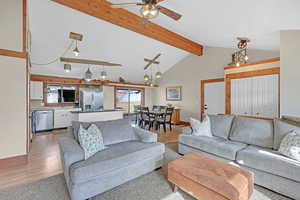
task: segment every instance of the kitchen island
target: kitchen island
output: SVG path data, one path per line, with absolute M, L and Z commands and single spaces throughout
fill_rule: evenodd
M 104 121 L 122 119 L 123 117 L 123 110 L 117 109 L 113 109 L 109 110 L 104 110 L 86 111 L 75 111 L 71 112 L 72 116 L 72 119 L 75 121 L 87 122 Z

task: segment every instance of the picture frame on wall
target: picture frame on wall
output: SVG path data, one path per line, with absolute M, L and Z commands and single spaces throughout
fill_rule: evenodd
M 167 87 L 166 90 L 166 100 L 169 101 L 181 101 L 182 99 L 182 86 L 174 86 L 170 87 Z

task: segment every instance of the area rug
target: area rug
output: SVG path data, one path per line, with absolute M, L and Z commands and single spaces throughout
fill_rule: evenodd
M 165 167 L 161 169 L 145 175 L 97 196 L 92 198 L 92 200 L 195 200 L 192 197 L 180 190 L 173 194 L 171 186 L 165 178 L 166 167 Z M 54 176 L 34 183 L 9 190 L 9 191 L 0 193 L 0 199 L 3 200 L 70 200 L 66 187 L 63 175 Z M 288 198 L 261 187 L 255 185 L 255 190 L 250 200 L 292 200 Z M 179 157 L 179 155 L 173 151 L 167 148 L 165 156 L 165 164 Z

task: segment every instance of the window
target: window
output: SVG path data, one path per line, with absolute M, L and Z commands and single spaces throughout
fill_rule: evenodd
M 115 92 L 115 107 L 117 108 L 121 108 L 125 110 L 125 113 L 134 113 L 134 107 L 136 106 L 140 106 L 144 104 L 144 89 L 142 88 L 130 88 L 120 87 L 116 87 Z
M 59 104 L 70 104 L 75 103 L 76 99 L 77 87 L 72 85 L 68 85 L 52 84 L 47 84 L 46 91 L 46 103 L 47 105 L 52 104 L 56 105 Z

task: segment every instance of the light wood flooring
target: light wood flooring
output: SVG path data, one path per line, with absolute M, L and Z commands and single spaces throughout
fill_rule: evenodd
M 28 163 L 25 165 L 13 168 L 5 169 L 0 169 L 0 192 L 20 185 L 27 184 L 49 177 L 63 173 L 62 169 L 59 150 L 58 141 L 60 137 L 64 136 L 64 133 L 56 134 L 51 133 L 53 132 L 46 132 L 44 133 L 40 133 L 34 136 L 31 146 L 30 152 L 28 156 Z M 180 134 L 181 130 L 181 126 L 175 126 L 172 131 L 168 130 L 165 134 L 162 129 L 159 131 L 155 131 L 158 135 L 158 140 L 163 143 L 168 144 L 173 148 L 177 148 L 178 135 Z

